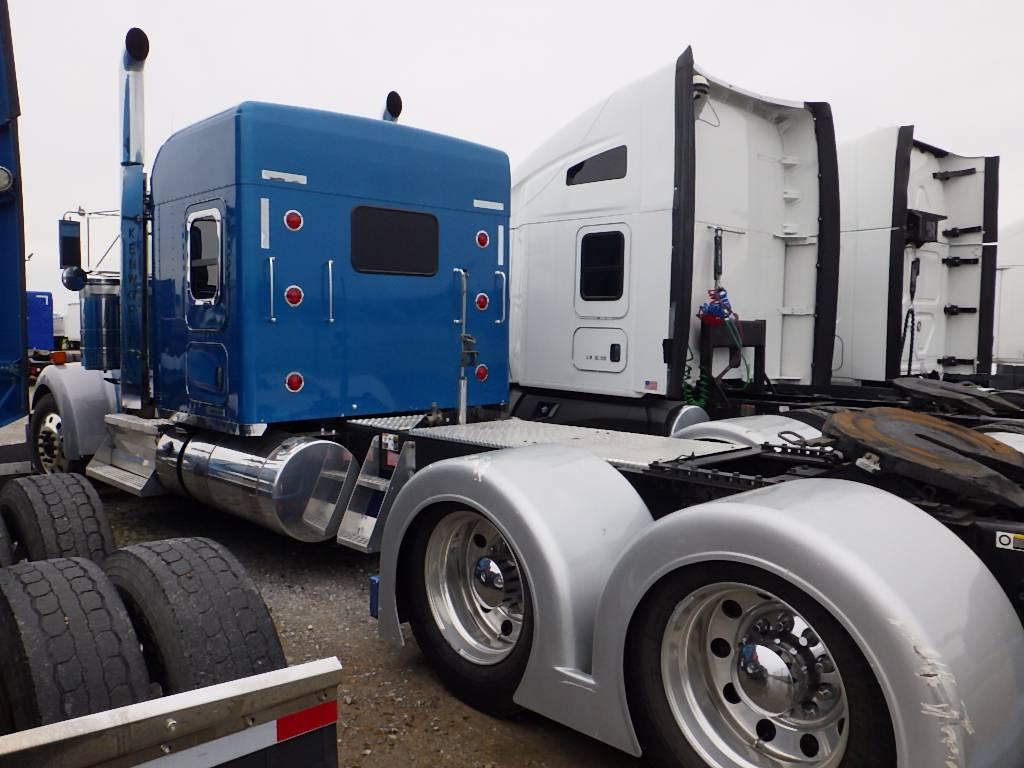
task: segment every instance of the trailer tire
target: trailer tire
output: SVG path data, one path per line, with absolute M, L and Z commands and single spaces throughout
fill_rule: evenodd
M 32 411 L 29 422 L 29 430 L 32 453 L 31 461 L 35 470 L 41 474 L 64 473 L 84 473 L 87 461 L 80 459 L 70 459 L 65 455 L 62 432 L 63 424 L 57 402 L 52 393 L 48 392 L 41 396 Z
M 630 715 L 646 761 L 657 767 L 705 768 L 710 764 L 754 764 L 770 768 L 801 764 L 848 768 L 896 768 L 895 736 L 888 707 L 870 665 L 848 633 L 824 607 L 788 582 L 756 567 L 715 561 L 687 567 L 663 577 L 644 597 L 630 623 L 624 662 Z M 806 651 L 808 663 L 826 658 L 835 673 L 806 678 L 811 688 L 799 688 L 800 674 L 788 677 Z M 785 703 L 771 702 L 779 715 L 764 715 L 769 688 L 785 679 Z M 768 631 L 783 639 L 781 647 L 756 627 L 760 609 L 766 612 Z M 808 632 L 821 646 L 809 643 L 804 652 L 792 641 Z M 774 617 L 783 617 L 780 609 L 789 616 L 790 628 L 773 630 Z M 799 648 L 791 667 L 776 650 Z M 822 700 L 816 692 L 827 686 L 831 699 Z M 813 702 L 814 710 L 804 709 L 797 699 Z M 832 741 L 827 750 L 820 747 L 822 738 Z M 780 665 L 773 675 L 769 670 L 774 662 Z M 713 755 L 706 763 L 700 752 Z M 666 685 L 665 669 L 673 673 Z
M 104 563 L 104 568 L 123 600 L 142 645 L 150 675 L 165 696 L 286 667 L 285 657 L 271 615 L 257 588 L 237 559 L 222 545 L 204 538 L 178 538 L 133 545 L 113 553 Z
M 514 715 L 523 709 L 512 700 L 527 666 L 532 645 L 533 623 L 532 602 L 528 585 L 519 579 L 515 554 L 490 522 L 476 512 L 454 507 L 439 507 L 423 513 L 416 522 L 405 547 L 400 579 L 407 580 L 407 606 L 411 628 L 420 649 L 447 689 L 469 706 L 492 716 L 503 717 Z M 488 648 L 475 648 L 455 626 L 468 626 L 473 620 L 464 617 L 461 621 L 453 614 L 446 617 L 447 630 L 443 632 L 435 618 L 431 590 L 437 595 L 437 579 L 431 579 L 431 571 L 440 576 L 435 558 L 437 534 L 452 526 L 453 521 L 470 526 L 479 525 L 494 533 L 509 552 L 521 599 L 521 621 L 511 648 L 487 658 Z M 465 535 L 467 542 L 475 536 L 468 527 L 463 535 L 452 531 L 451 536 Z M 482 657 L 476 661 L 470 659 L 481 652 Z M 445 604 L 454 605 L 454 597 Z M 512 573 L 506 568 L 506 579 Z M 482 642 L 495 642 L 493 637 Z
M 40 562 L 22 563 L 0 570 L 0 735 L 144 701 L 149 696 L 149 681 L 139 644 L 124 607 L 115 590 L 98 566 L 88 560 L 63 558 Z
M 100 499 L 89 481 L 80 475 L 68 474 L 51 474 L 17 478 L 6 483 L 0 493 L 0 517 L 7 526 L 14 562 L 25 560 L 33 561 L 61 557 L 83 557 L 99 563 L 113 550 L 113 536 Z
M 15 562 L 9 533 L 6 526 L 1 515 L 0 517 L 0 567 L 5 567 Z

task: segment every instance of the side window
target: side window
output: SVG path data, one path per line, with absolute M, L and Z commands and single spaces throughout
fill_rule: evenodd
M 618 301 L 623 295 L 625 260 L 625 239 L 622 231 L 590 232 L 583 236 L 580 247 L 580 278 L 579 283 L 580 297 L 586 301 Z
M 570 186 L 625 178 L 627 171 L 627 147 L 623 145 L 600 153 L 570 167 L 566 174 L 566 184 Z
M 189 290 L 194 303 L 215 303 L 220 291 L 222 271 L 222 244 L 221 215 L 218 209 L 209 209 L 190 213 L 187 220 L 188 232 L 188 266 Z
M 352 211 L 351 258 L 353 268 L 360 272 L 367 273 L 420 276 L 431 276 L 437 274 L 439 257 L 438 220 L 430 214 L 365 206 L 359 206 Z

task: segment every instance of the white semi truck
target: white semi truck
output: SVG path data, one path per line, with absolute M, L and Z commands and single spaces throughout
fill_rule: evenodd
M 577 153 L 568 137 L 532 190 L 517 187 L 518 206 L 563 184 L 584 194 L 621 181 L 641 214 L 583 208 L 574 225 L 538 220 L 517 227 L 512 246 L 549 231 L 579 248 L 553 250 L 549 282 L 531 255 L 525 285 L 506 293 L 509 191 L 506 158 L 492 150 L 389 124 L 290 108 L 248 104 L 184 131 L 162 148 L 147 209 L 139 129 L 143 34 L 130 32 L 126 60 L 124 242 L 122 282 L 98 281 L 69 264 L 68 282 L 103 289 L 95 314 L 121 323 L 119 370 L 57 365 L 47 370 L 35 403 L 62 424 L 45 469 L 58 478 L 67 461 L 86 461 L 89 476 L 138 495 L 173 492 L 304 541 L 332 541 L 381 556 L 371 595 L 384 638 L 402 643 L 404 621 L 443 682 L 467 703 L 498 716 L 528 708 L 656 765 L 697 768 L 898 767 L 1020 768 L 1024 713 L 1024 642 L 1021 549 L 1024 533 L 1024 456 L 1012 447 L 1015 424 L 989 434 L 901 409 L 812 409 L 714 422 L 735 437 L 657 436 L 495 417 L 506 383 L 487 371 L 504 360 L 501 335 L 515 303 L 560 284 L 560 311 L 583 321 L 548 326 L 562 356 L 549 369 L 568 378 L 580 371 L 654 393 L 686 379 L 687 348 L 702 343 L 688 321 L 697 298 L 716 288 L 706 314 L 722 322 L 725 349 L 753 346 L 758 374 L 808 385 L 830 370 L 833 332 L 822 297 L 838 279 L 838 240 L 823 244 L 824 178 L 836 183 L 828 107 L 763 99 L 710 79 L 695 69 L 692 52 L 605 106 L 612 123 L 632 107 L 653 110 L 645 124 L 661 141 L 619 137 L 613 124 Z M 736 295 L 736 311 L 773 315 L 774 336 L 729 319 L 720 290 L 725 278 L 759 274 L 762 258 L 788 277 Z M 205 143 L 240 141 L 217 200 L 195 179 L 215 168 L 194 163 Z M 338 352 L 329 374 L 296 366 L 305 342 L 328 335 Z M 654 345 L 626 336 L 624 317 L 643 309 L 662 319 L 665 336 Z M 512 333 L 513 359 L 529 358 L 540 331 L 529 326 Z M 670 269 L 646 275 L 641 257 L 652 247 L 675 255 Z M 386 398 L 411 386 L 426 410 L 388 408 Z M 628 180 L 631 158 L 660 151 L 643 183 Z M 217 343 L 250 358 L 239 382 Z M 724 165 L 699 165 L 694 154 L 701 135 Z M 385 212 L 360 210 L 382 191 L 402 198 Z M 385 157 L 352 151 L 368 141 L 393 148 Z M 148 348 L 150 316 L 168 346 Z M 211 343 L 242 321 L 253 333 Z M 332 164 L 375 173 L 320 173 Z M 166 391 L 181 387 L 188 400 L 169 404 Z M 409 341 L 434 326 L 426 350 Z M 147 260 L 147 232 L 155 216 L 157 236 Z M 708 335 L 706 366 L 721 337 Z M 243 420 L 247 408 L 270 423 Z M 304 140 L 262 142 L 289 133 Z M 339 133 L 346 141 L 305 140 Z
M 999 157 L 965 157 L 916 140 L 913 125 L 883 129 L 839 147 L 842 222 L 839 305 L 834 376 L 837 380 L 880 383 L 902 376 L 937 374 L 967 377 L 991 374 L 995 304 Z

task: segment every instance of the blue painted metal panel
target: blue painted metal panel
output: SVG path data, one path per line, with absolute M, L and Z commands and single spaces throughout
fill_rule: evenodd
M 0 320 L 0 426 L 16 420 L 28 413 L 26 314 L 26 299 L 24 269 L 24 236 L 22 191 L 17 119 L 20 111 L 8 5 L 5 0 L 0 5 L 0 166 L 10 172 L 14 183 L 6 192 L 0 193 L 0 305 L 4 314 Z
M 154 297 L 157 403 L 162 411 L 187 413 L 232 429 L 247 425 L 419 411 L 456 407 L 460 356 L 459 285 L 454 268 L 469 271 L 468 328 L 491 375 L 482 383 L 469 371 L 469 405 L 497 405 L 507 400 L 508 322 L 499 323 L 507 263 L 509 176 L 507 156 L 497 150 L 391 123 L 290 107 L 248 103 L 175 134 L 162 148 L 153 170 L 156 245 Z M 358 273 L 351 263 L 351 213 L 362 205 L 430 213 L 438 219 L 439 265 L 433 277 Z M 213 200 L 222 212 L 224 252 L 220 294 L 214 306 L 197 307 L 188 294 L 186 231 L 187 212 L 206 207 Z M 189 397 L 185 359 L 188 345 L 199 341 L 221 344 L 226 351 L 227 397 L 218 404 Z M 305 384 L 299 393 L 288 392 L 284 381 L 290 372 L 302 373 Z M 290 232 L 283 220 L 289 209 L 303 213 L 302 229 Z M 293 284 L 305 293 L 300 305 L 288 307 L 283 294 Z M 477 292 L 488 292 L 492 302 L 483 312 L 472 305 Z M 475 234 L 482 229 L 490 234 L 487 247 L 478 247 Z M 504 254 L 499 264 L 499 227 L 504 231 Z
M 26 294 L 27 313 L 27 348 L 45 351 L 52 350 L 54 343 L 53 304 L 52 296 L 49 292 L 29 291 Z

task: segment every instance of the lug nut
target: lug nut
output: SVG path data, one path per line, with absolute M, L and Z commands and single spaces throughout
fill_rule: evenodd
M 817 658 L 815 665 L 815 670 L 820 674 L 825 674 L 834 672 L 835 668 L 834 664 L 828 656 L 823 655 Z
M 820 641 L 817 635 L 811 629 L 806 629 L 802 634 L 800 640 L 801 645 L 809 648 L 818 645 Z
M 835 690 L 833 686 L 829 684 L 823 684 L 818 686 L 816 692 L 821 698 L 829 700 L 835 697 Z
M 791 632 L 794 626 L 794 620 L 793 616 L 786 613 L 780 613 L 776 618 L 772 626 L 773 631 L 780 634 Z

